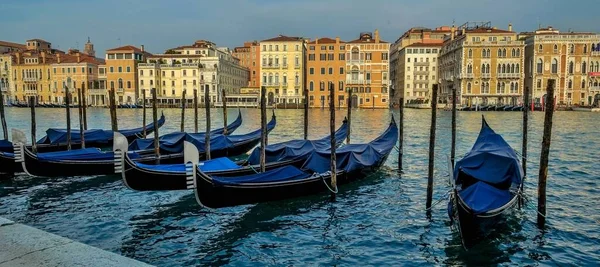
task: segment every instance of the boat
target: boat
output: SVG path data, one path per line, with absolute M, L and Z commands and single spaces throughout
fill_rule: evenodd
M 463 246 L 468 249 L 487 237 L 487 234 L 503 220 L 503 215 L 514 207 L 521 193 L 524 174 L 519 158 L 516 153 L 504 139 L 490 128 L 486 121 L 482 117 L 482 127 L 478 137 L 470 152 L 463 158 L 456 162 L 453 171 L 451 169 L 453 190 L 448 206 L 448 212 L 452 222 L 456 225 L 461 237 Z
M 572 107 L 573 112 L 574 111 L 589 112 L 600 112 L 600 108 L 598 107 Z
M 113 132 L 113 134 L 121 139 L 117 144 L 113 142 L 113 151 L 103 151 L 97 148 L 76 149 L 65 151 L 34 153 L 27 147 L 21 144 L 24 142 L 16 143 L 15 154 L 15 161 L 21 163 L 23 171 L 31 176 L 56 177 L 98 175 L 110 175 L 115 173 L 114 164 L 115 155 L 114 151 L 127 151 L 128 157 L 140 162 L 148 163 L 177 161 L 181 163 L 183 156 L 183 147 L 181 153 L 166 155 L 157 157 L 153 154 L 153 150 L 145 150 L 128 152 L 128 141 L 126 136 L 119 132 Z M 226 147 L 233 151 L 248 144 L 242 137 L 247 135 L 243 135 L 239 139 L 241 144 L 233 143 L 233 147 Z M 211 143 L 217 151 L 222 148 L 223 140 L 217 136 Z M 247 138 L 252 140 L 257 139 L 256 134 L 260 139 L 260 130 Z M 177 145 L 175 143 L 164 146 L 170 149 L 177 149 Z M 275 122 L 273 121 L 269 130 L 273 129 Z M 230 151 L 225 151 L 228 153 L 234 153 Z M 243 153 L 251 148 L 247 148 Z M 114 137 L 110 140 L 115 140 Z M 229 138 L 233 136 L 226 136 Z
M 146 138 L 144 139 L 140 138 L 130 142 L 129 151 L 149 150 L 153 150 L 154 144 L 154 138 Z M 230 135 L 240 127 L 243 121 L 241 111 L 238 110 L 238 115 L 236 119 L 231 123 L 227 127 L 227 131 L 226 135 Z M 159 141 L 169 140 L 173 140 L 175 136 L 186 134 L 181 132 L 175 132 L 159 137 Z M 219 135 L 224 134 L 224 128 L 218 128 L 210 132 L 211 136 L 214 135 Z M 205 133 L 198 133 L 198 136 L 203 138 Z
M 15 163 L 14 156 L 14 149 L 11 141 L 5 140 L 0 140 L 0 173 L 7 174 L 13 174 L 19 172 L 23 172 L 20 164 Z
M 331 181 L 330 162 L 330 149 L 313 152 L 301 168 L 289 165 L 260 173 L 231 177 L 224 177 L 205 173 L 192 162 L 186 163 L 186 172 L 188 176 L 188 183 L 194 188 L 196 200 L 202 207 L 217 208 L 281 200 L 316 194 L 329 190 L 336 192 L 338 188 L 330 189 L 329 185 Z M 364 178 L 380 167 L 386 160 L 397 141 L 398 131 L 395 121 L 393 119 L 386 131 L 376 139 L 366 144 L 351 144 L 343 146 L 336 152 L 337 176 L 337 184 L 342 185 L 358 179 Z
M 125 185 L 130 189 L 144 191 L 173 190 L 183 190 L 188 189 L 186 178 L 185 160 L 178 164 L 168 164 L 152 165 L 140 163 L 131 158 L 128 152 L 116 155 L 115 164 L 122 176 Z M 294 140 L 276 144 L 271 144 L 266 147 L 267 153 L 265 169 L 268 170 L 290 165 L 301 167 L 306 160 L 307 149 L 326 149 L 330 146 L 330 136 L 324 138 L 316 140 Z M 199 168 L 204 172 L 211 175 L 226 176 L 238 176 L 256 173 L 260 168 L 259 163 L 253 160 L 249 160 L 244 162 L 234 162 L 224 157 L 202 162 L 198 164 Z M 340 145 L 348 134 L 348 125 L 345 120 L 342 126 L 335 132 L 335 137 Z M 277 156 L 277 153 L 284 150 L 287 152 L 287 156 Z M 261 149 L 255 149 L 252 155 L 259 150 Z M 290 156 L 296 153 L 296 157 Z

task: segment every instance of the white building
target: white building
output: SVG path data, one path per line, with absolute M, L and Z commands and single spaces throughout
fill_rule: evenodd
M 421 104 L 428 107 L 430 106 L 430 98 L 433 85 L 437 83 L 439 78 L 437 75 L 438 67 L 438 60 L 440 49 L 443 44 L 430 43 L 432 44 L 415 43 L 401 49 L 398 54 L 396 81 L 396 89 L 399 94 L 403 96 L 405 104 Z

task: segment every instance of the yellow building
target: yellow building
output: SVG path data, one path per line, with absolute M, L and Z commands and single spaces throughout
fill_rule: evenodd
M 555 79 L 555 94 L 558 105 L 593 105 L 595 94 L 600 94 L 600 88 L 598 84 L 600 76 L 599 64 L 600 60 L 600 49 L 596 46 L 600 45 L 600 35 L 594 33 L 574 32 L 561 33 L 558 29 L 547 27 L 531 33 L 524 33 L 526 46 L 526 84 L 531 89 L 533 101 L 540 104 L 546 93 L 546 87 L 548 79 Z
M 144 51 L 144 47 L 138 48 L 134 46 L 128 45 L 107 50 L 105 60 L 106 60 L 107 80 L 108 89 L 115 89 L 116 93 L 116 103 L 121 104 L 125 103 L 130 104 L 138 103 L 139 95 L 137 82 L 138 80 L 137 63 L 145 61 L 150 54 Z
M 79 103 L 78 93 L 77 89 L 83 89 L 88 96 L 90 95 L 90 91 L 96 89 L 100 89 L 99 78 L 99 65 L 103 64 L 102 60 L 76 50 L 70 50 L 65 54 L 56 54 L 56 62 L 51 64 L 51 86 L 52 98 L 47 101 L 54 103 L 64 103 L 65 91 L 67 87 L 72 96 L 72 103 Z M 90 97 L 85 102 L 92 104 Z
M 11 101 L 24 103 L 28 101 L 29 97 L 34 96 L 38 103 L 48 103 L 52 102 L 54 94 L 51 90 L 51 64 L 56 62 L 57 56 L 65 53 L 58 50 L 52 49 L 50 43 L 40 39 L 32 39 L 27 41 L 26 50 L 17 52 L 12 54 L 12 81 L 13 89 L 11 93 L 13 96 Z
M 375 30 L 374 34 L 365 32 L 360 34 L 359 38 L 355 40 L 347 42 L 345 46 L 346 50 L 346 86 L 347 90 L 352 90 L 352 106 L 363 108 L 389 108 L 389 58 L 390 44 L 380 39 L 378 30 Z
M 284 105 L 289 104 L 294 104 L 298 105 L 303 103 L 304 87 L 304 57 L 305 51 L 304 40 L 299 37 L 291 37 L 280 35 L 277 37 L 265 40 L 260 42 L 261 49 L 260 53 L 261 59 L 261 65 L 259 73 L 262 75 L 261 86 L 266 86 L 267 92 L 267 101 L 269 105 L 273 105 L 280 104 Z
M 439 99 L 440 103 L 452 103 L 452 90 L 456 89 L 459 103 L 463 105 L 518 105 L 522 103 L 522 95 L 524 83 L 524 42 L 517 39 L 517 34 L 511 30 L 513 25 L 509 25 L 508 30 L 503 30 L 492 27 L 490 22 L 484 23 L 466 23 L 455 30 L 453 27 L 442 48 L 438 63 L 441 79 L 441 85 Z

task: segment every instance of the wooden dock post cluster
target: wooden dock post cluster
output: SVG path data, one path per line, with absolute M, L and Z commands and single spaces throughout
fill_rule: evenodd
M 82 93 L 83 93 L 81 89 L 77 89 L 78 97 L 78 107 L 79 123 L 81 148 L 85 148 L 85 134 L 83 112 L 84 107 L 83 106 Z
M 144 139 L 147 138 L 146 121 L 147 121 L 146 116 L 147 118 L 146 111 L 146 89 L 142 90 L 143 104 L 143 108 L 142 106 L 143 112 L 143 117 L 142 121 L 143 125 L 143 137 Z
M 71 128 L 70 109 L 70 104 L 71 94 L 68 87 L 65 87 L 65 96 L 66 110 L 66 114 L 67 134 L 67 150 L 71 150 Z
M 402 96 L 399 100 L 399 132 L 398 139 L 399 137 L 398 143 L 399 141 L 398 150 L 398 171 L 402 173 L 403 163 L 402 165 L 403 151 L 403 146 L 404 128 L 403 130 L 404 124 L 404 99 Z
M 152 103 L 153 101 L 152 108 L 153 117 L 154 131 L 154 149 L 155 155 L 158 162 L 160 155 L 159 134 L 158 120 L 157 107 L 157 96 L 156 89 L 152 88 L 151 92 L 152 96 Z M 113 95 L 113 99 L 114 101 L 114 97 Z M 114 88 L 113 91 L 114 93 Z
M 438 85 L 434 84 L 432 88 L 431 110 L 431 119 L 429 147 L 428 171 L 427 194 L 426 205 L 426 209 L 429 210 L 432 204 L 433 186 L 434 167 L 435 147 L 436 125 L 437 109 L 437 105 Z
M 547 85 L 547 89 L 545 105 L 546 105 L 544 123 L 544 128 L 542 140 L 542 146 L 540 159 L 540 163 L 538 187 L 538 214 L 537 219 L 538 227 L 542 228 L 545 226 L 546 212 L 546 192 L 549 156 L 551 142 L 552 128 L 552 122 L 554 110 L 554 88 L 556 81 L 553 79 L 549 79 Z
M 113 88 L 114 89 L 110 89 L 109 95 L 109 99 L 111 122 L 112 131 L 118 131 L 117 119 L 116 108 L 116 100 L 115 89 Z
M 304 93 L 304 136 L 304 140 L 308 140 L 308 120 L 309 112 L 308 114 L 309 104 L 308 88 L 305 86 Z
M 457 97 L 456 92 L 456 88 L 452 88 L 452 109 L 451 130 L 451 154 L 450 159 L 452 166 L 454 166 L 455 160 L 456 140 L 456 115 L 457 117 L 456 108 L 456 103 Z
M 352 89 L 350 88 L 347 89 L 348 93 L 347 102 L 348 102 L 347 119 L 347 127 L 348 127 L 346 140 L 346 144 L 350 144 L 351 127 L 352 103 Z
M 336 146 L 337 142 L 335 136 L 335 92 L 334 83 L 330 81 L 329 87 L 330 95 L 329 93 L 330 103 L 329 102 L 330 110 L 330 147 L 331 155 L 330 160 L 331 182 L 331 188 L 335 191 L 337 191 L 337 169 L 336 150 Z M 331 196 L 335 199 L 335 192 L 332 192 Z
M 185 104 L 186 89 L 183 89 L 181 101 L 181 117 L 180 132 L 185 132 L 185 114 L 186 102 Z
M 35 96 L 30 96 L 32 97 L 29 97 L 30 110 L 31 114 L 31 130 L 32 148 L 32 152 L 35 153 L 37 152 L 37 148 L 36 143 L 37 139 L 36 138 L 36 122 L 35 103 Z M 68 141 L 70 138 L 70 136 L 68 136 Z
M 523 179 L 526 179 L 527 175 L 527 158 L 528 136 L 528 114 L 529 110 L 527 106 L 529 102 L 529 87 L 525 85 L 524 92 L 524 102 L 523 100 L 524 105 L 522 117 L 523 117 L 522 126 L 522 166 L 524 174 Z M 519 207 L 523 206 L 523 199 L 521 196 L 519 199 Z M 522 195 L 524 190 L 523 186 L 523 182 L 520 190 Z
M 198 93 L 197 89 L 194 89 L 193 93 L 194 95 L 194 101 L 193 105 L 194 109 L 194 132 L 197 133 L 198 133 L 198 97 L 197 93 Z
M 2 93 L 0 91 L 0 119 L 3 131 L 3 136 L 4 140 L 8 140 L 8 130 L 6 122 L 6 118 L 4 106 L 4 97 Z
M 226 135 L 227 135 L 228 131 L 227 126 L 227 106 L 226 95 L 226 91 L 224 88 L 222 91 L 222 97 L 223 119 L 224 127 L 223 134 Z

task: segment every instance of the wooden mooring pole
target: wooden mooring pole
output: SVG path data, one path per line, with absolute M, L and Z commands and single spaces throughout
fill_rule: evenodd
M 115 89 L 111 89 L 109 94 L 110 108 L 111 123 L 112 131 L 118 131 L 116 107 L 116 102 Z
M 146 89 L 144 89 L 143 91 L 142 89 L 143 104 L 143 108 L 142 106 L 143 112 L 143 122 L 142 120 L 143 126 L 143 137 L 144 139 L 147 138 L 146 121 L 147 121 L 146 106 Z
M 452 92 L 452 106 L 451 133 L 451 164 L 453 168 L 454 166 L 455 160 L 456 140 L 456 115 L 457 117 L 456 110 L 456 99 L 457 101 L 456 89 L 457 88 L 453 87 Z
M 346 140 L 346 144 L 350 144 L 351 125 L 352 105 L 352 88 L 347 88 L 348 94 L 347 100 L 348 104 L 347 117 L 347 127 L 348 127 Z
M 153 105 L 152 106 L 153 119 L 154 131 L 154 152 L 156 157 L 156 161 L 158 162 L 160 158 L 160 153 L 159 134 L 157 104 L 157 100 L 156 89 L 152 88 L 151 92 Z
M 428 172 L 427 194 L 426 205 L 427 210 L 430 210 L 432 204 L 433 188 L 434 166 L 435 145 L 436 127 L 437 106 L 438 84 L 434 84 L 432 89 L 431 110 L 432 108 L 431 121 L 429 147 Z
M 403 130 L 404 122 L 404 98 L 400 97 L 399 108 L 399 134 L 398 139 L 399 137 L 398 154 L 398 168 L 399 172 L 401 172 L 403 167 L 402 161 L 403 155 L 403 146 L 404 128 Z
M 226 94 L 226 90 L 224 89 L 222 89 L 222 101 L 223 107 L 222 105 L 223 111 L 223 118 L 224 128 L 223 134 L 227 134 L 228 133 L 227 124 L 227 105 Z
M 330 101 L 329 105 L 330 111 L 330 145 L 331 156 L 330 160 L 331 182 L 331 189 L 333 189 L 331 196 L 334 200 L 336 195 L 337 189 L 337 165 L 336 154 L 335 121 L 335 91 L 334 84 L 332 81 L 329 85 L 329 93 Z
M 538 227 L 542 228 L 545 226 L 546 212 L 546 192 L 548 169 L 548 165 L 552 131 L 552 122 L 554 110 L 554 93 L 555 79 L 549 79 L 548 81 L 546 99 L 545 105 L 546 105 L 545 111 L 544 128 L 540 161 L 538 188 L 538 214 L 537 219 Z
M 194 111 L 194 132 L 197 133 L 198 133 L 198 100 L 197 89 L 194 89 L 193 93 L 194 95 L 194 101 L 193 105 Z
M 36 136 L 36 123 L 35 104 L 35 96 L 30 96 L 29 100 L 31 116 L 31 131 L 32 147 L 32 151 L 33 153 L 37 153 L 37 149 L 36 142 L 37 141 Z
M 69 88 L 67 87 L 65 87 L 65 91 L 66 101 L 65 100 L 66 106 L 66 116 L 67 136 L 67 150 L 71 150 L 71 126 L 70 107 L 71 93 L 69 92 Z
M 2 126 L 4 140 L 8 140 L 8 128 L 7 128 L 5 112 L 4 105 L 4 96 L 2 92 L 0 92 L 0 118 Z
M 267 134 L 266 120 L 266 88 L 265 86 L 261 86 L 261 97 L 260 101 L 261 109 L 261 137 L 260 164 L 260 168 L 261 172 L 265 172 L 266 154 L 266 148 L 267 142 L 266 138 Z
M 180 132 L 185 132 L 185 114 L 186 102 L 185 104 L 186 98 L 185 99 L 186 94 L 186 90 L 185 89 L 182 91 L 181 106 L 181 117 Z
M 307 140 L 308 138 L 308 130 L 309 108 L 309 104 L 308 87 L 307 89 L 305 85 L 304 94 L 304 136 L 304 140 Z
M 83 125 L 84 130 L 86 130 L 88 129 L 87 118 L 87 101 L 86 92 L 85 88 L 82 88 L 82 95 L 81 97 L 83 106 L 82 110 L 83 116 Z
M 528 122 L 529 110 L 528 106 L 529 100 L 529 87 L 525 85 L 524 92 L 523 108 L 522 135 L 522 166 L 524 174 L 523 179 L 525 179 L 527 175 L 527 154 L 528 140 L 527 142 L 528 136 Z M 522 196 L 524 188 L 524 183 L 522 183 L 520 188 L 519 207 L 523 207 L 523 198 Z
M 210 150 L 210 130 L 211 126 L 210 109 L 210 99 L 208 86 L 207 86 L 204 91 L 205 91 L 205 100 L 206 122 L 205 143 L 205 157 L 206 161 L 211 159 Z
M 85 137 L 84 120 L 83 116 L 82 89 L 77 89 L 78 99 L 78 108 L 79 122 L 80 136 L 81 148 L 84 149 L 85 147 Z

